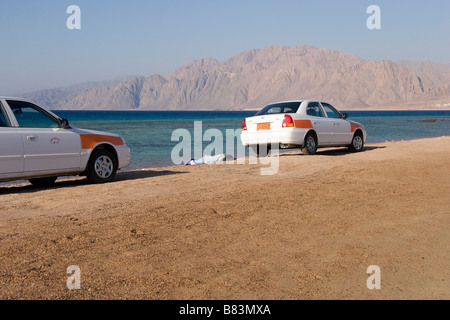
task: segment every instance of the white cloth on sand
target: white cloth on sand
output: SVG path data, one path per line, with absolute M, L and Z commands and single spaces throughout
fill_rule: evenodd
M 226 161 L 232 159 L 234 160 L 234 158 L 223 154 L 218 154 L 220 155 L 210 156 L 205 156 L 199 159 L 192 159 L 185 164 L 188 165 L 198 165 L 210 163 L 221 163 L 224 161 Z

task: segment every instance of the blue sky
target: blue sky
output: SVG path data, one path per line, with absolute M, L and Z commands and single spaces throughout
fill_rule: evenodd
M 157 73 L 167 75 L 179 67 L 193 60 L 210 57 L 223 61 L 243 51 L 273 45 L 293 46 L 307 44 L 322 48 L 329 48 L 355 54 L 365 59 L 416 60 L 450 63 L 450 0 L 417 1 L 413 0 L 340 0 L 318 0 L 314 1 L 288 0 L 122 0 L 42 0 L 38 1 L 2 0 L 0 4 L 0 95 L 26 92 L 39 89 L 64 86 L 87 81 L 105 80 L 128 75 L 149 75 Z M 369 16 L 366 12 L 368 5 L 378 5 L 381 9 L 381 30 L 369 30 L 366 26 L 366 21 Z M 68 5 L 78 5 L 81 10 L 81 30 L 69 30 L 65 24 L 69 16 L 66 12 Z

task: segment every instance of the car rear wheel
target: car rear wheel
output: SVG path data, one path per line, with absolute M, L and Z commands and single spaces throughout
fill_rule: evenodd
M 38 187 L 49 187 L 53 185 L 56 182 L 57 178 L 58 177 L 50 177 L 48 178 L 44 178 L 30 179 L 29 181 L 33 186 Z
M 356 133 L 355 133 L 354 137 L 353 137 L 351 145 L 349 146 L 349 150 L 352 152 L 359 152 L 363 150 L 364 146 L 364 142 L 362 133 L 358 132 Z
M 118 167 L 118 162 L 116 158 L 112 153 L 107 150 L 96 150 L 91 156 L 88 166 L 87 179 L 92 183 L 104 183 L 112 181 L 115 177 Z
M 312 133 L 308 133 L 305 139 L 304 145 L 302 149 L 303 154 L 308 155 L 313 155 L 316 153 L 317 149 L 317 140 L 314 134 Z

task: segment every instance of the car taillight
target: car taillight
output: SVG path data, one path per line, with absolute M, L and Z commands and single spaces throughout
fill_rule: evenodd
M 289 115 L 285 115 L 284 118 L 282 125 L 283 128 L 294 127 L 294 122 L 291 116 Z
M 244 118 L 242 125 L 242 130 L 245 131 L 247 130 L 246 118 L 245 120 Z

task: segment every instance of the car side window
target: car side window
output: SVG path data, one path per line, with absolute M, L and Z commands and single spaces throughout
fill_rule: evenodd
M 0 127 L 9 127 L 9 126 L 5 111 L 0 101 Z
M 333 107 L 330 105 L 326 103 L 322 103 L 322 105 L 328 117 L 329 118 L 338 119 L 342 118 L 340 113 Z
M 30 103 L 22 101 L 18 101 L 8 100 L 7 102 L 15 116 L 20 127 L 29 128 L 59 128 L 60 126 L 58 121 L 49 114 L 42 110 L 38 107 Z
M 306 108 L 307 115 L 311 116 L 320 117 L 325 117 L 325 115 L 323 111 L 318 102 L 310 102 L 308 105 L 307 110 Z

